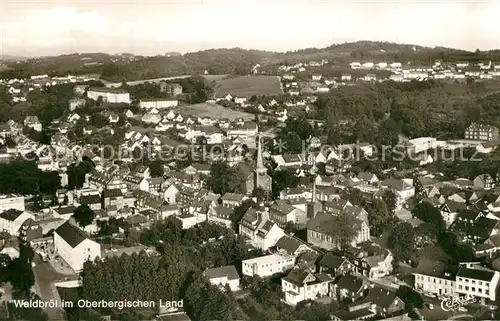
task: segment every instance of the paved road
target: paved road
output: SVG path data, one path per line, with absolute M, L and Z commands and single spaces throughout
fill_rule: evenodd
M 33 269 L 35 277 L 35 288 L 37 293 L 43 301 L 57 300 L 58 296 L 54 287 L 53 283 L 64 278 L 64 275 L 57 273 L 49 263 L 45 263 L 41 261 L 38 255 L 35 255 L 34 262 L 36 263 L 36 267 Z M 49 320 L 64 320 L 63 315 L 62 309 L 58 308 L 47 308 L 46 311 L 49 317 Z

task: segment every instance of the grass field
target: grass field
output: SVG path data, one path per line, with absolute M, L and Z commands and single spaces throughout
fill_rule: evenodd
M 204 103 L 200 103 L 201 104 L 179 106 L 173 109 L 174 111 L 186 116 L 200 117 L 221 118 L 226 118 L 232 121 L 238 118 L 242 118 L 245 120 L 250 120 L 254 119 L 254 115 L 249 113 L 242 112 L 226 108 L 222 106 L 215 104 Z
M 214 90 L 215 98 L 221 98 L 229 94 L 234 97 L 249 98 L 254 95 L 277 95 L 282 94 L 281 84 L 279 78 L 275 76 L 245 76 L 220 80 L 216 81 L 216 87 Z

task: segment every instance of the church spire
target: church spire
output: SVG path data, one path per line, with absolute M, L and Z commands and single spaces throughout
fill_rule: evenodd
M 267 172 L 267 170 L 264 165 L 263 161 L 262 150 L 262 142 L 261 137 L 262 136 L 258 135 L 257 142 L 257 162 L 256 167 L 257 171 L 263 171 L 263 170 Z
M 313 182 L 312 197 L 311 202 L 315 202 L 317 201 L 316 192 L 316 179 L 314 179 Z

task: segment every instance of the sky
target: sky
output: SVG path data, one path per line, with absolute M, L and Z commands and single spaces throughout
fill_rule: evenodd
M 402 0 L 396 1 L 384 0 L 361 1 L 351 0 L 210 0 L 68 0 L 64 1 L 36 0 L 0 0 L 0 55 L 34 56 L 89 52 L 121 53 L 126 52 L 143 55 L 163 54 L 170 51 L 189 52 L 213 48 L 238 48 L 284 51 L 315 47 L 325 47 L 331 44 L 362 40 L 387 41 L 428 46 L 441 46 L 472 50 L 478 48 L 483 50 L 500 48 L 500 0 Z

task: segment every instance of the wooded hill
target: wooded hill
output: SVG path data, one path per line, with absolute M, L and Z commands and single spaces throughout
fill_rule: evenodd
M 283 53 L 257 50 L 246 50 L 238 48 L 224 49 L 212 49 L 179 55 L 146 57 L 137 56 L 133 59 L 101 53 L 63 55 L 55 57 L 46 57 L 27 60 L 23 62 L 9 64 L 10 70 L 0 73 L 0 78 L 8 78 L 39 74 L 59 75 L 99 73 L 107 80 L 116 81 L 142 79 L 189 74 L 200 74 L 206 70 L 211 74 L 248 74 L 252 67 L 257 64 L 265 65 L 285 63 L 306 62 L 313 60 L 327 59 L 331 62 L 337 64 L 346 64 L 352 61 L 393 61 L 406 62 L 410 61 L 415 64 L 429 64 L 438 59 L 448 62 L 466 61 L 473 62 L 487 60 L 500 61 L 500 50 L 471 52 L 467 51 L 440 47 L 434 48 L 385 42 L 359 41 L 349 43 L 335 44 L 325 48 L 311 48 Z

